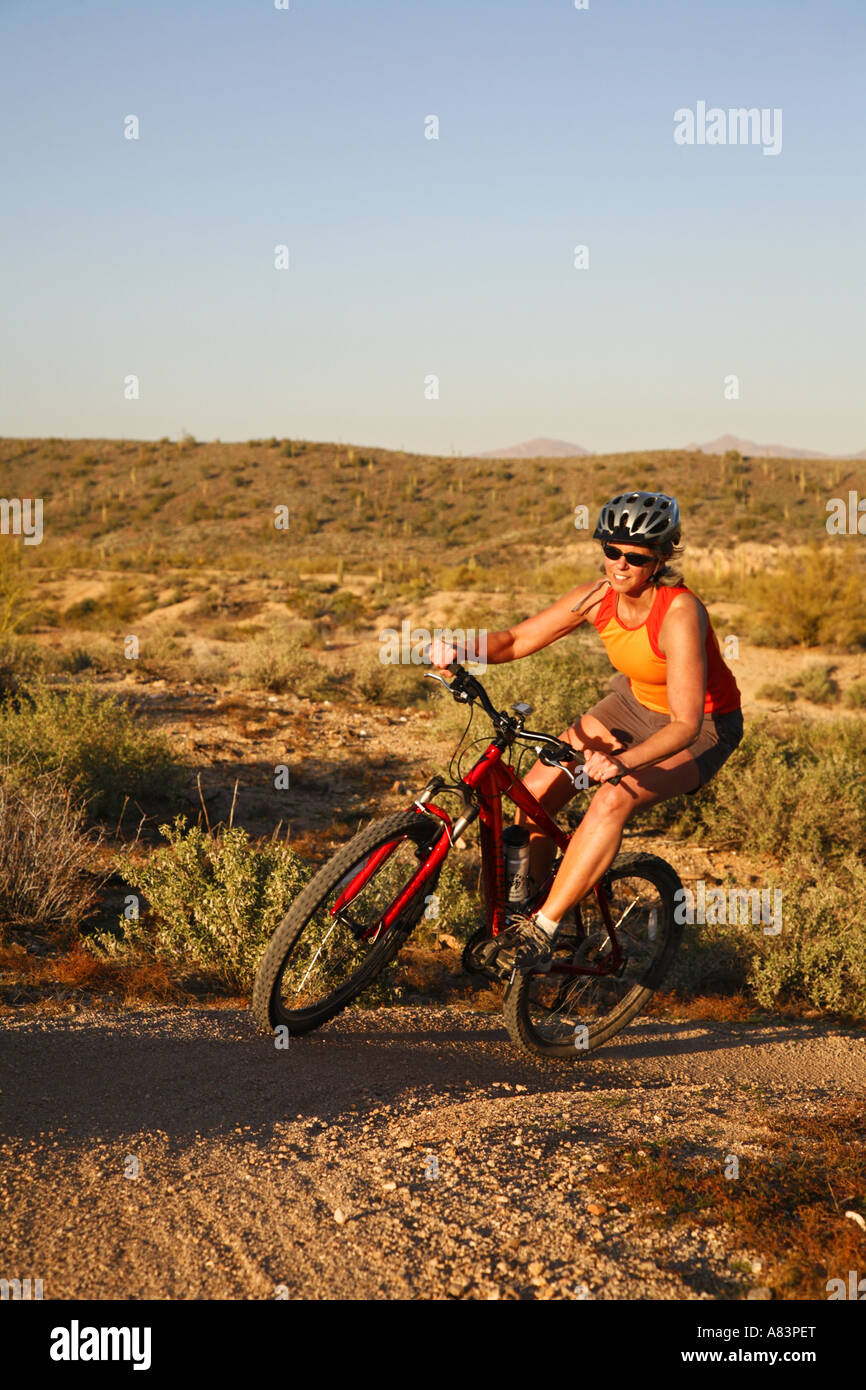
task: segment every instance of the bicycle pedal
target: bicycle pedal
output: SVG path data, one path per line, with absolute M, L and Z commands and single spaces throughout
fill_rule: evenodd
M 495 968 L 495 954 L 501 943 L 499 939 L 491 936 L 482 928 L 472 935 L 466 943 L 462 956 L 462 968 L 468 973 L 480 974 L 491 979 L 498 980 L 502 977 Z

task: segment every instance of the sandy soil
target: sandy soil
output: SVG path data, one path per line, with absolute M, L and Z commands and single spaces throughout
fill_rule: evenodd
M 808 1114 L 831 1098 L 864 1093 L 866 1053 L 859 1035 L 818 1024 L 775 1026 L 639 1021 L 606 1048 L 563 1071 L 524 1059 L 511 1048 L 499 1019 L 449 1007 L 352 1010 L 319 1033 L 278 1050 L 238 1011 L 159 1009 L 13 1022 L 0 1043 L 4 1137 L 0 1149 L 0 1266 L 7 1275 L 42 1277 L 47 1298 L 208 1298 L 732 1299 L 761 1284 L 763 1251 L 742 1248 L 728 1229 L 653 1228 L 642 1213 L 604 1191 L 623 1151 L 664 1136 L 719 1167 L 732 1152 L 745 1164 L 766 1162 L 763 1140 L 769 1115 Z

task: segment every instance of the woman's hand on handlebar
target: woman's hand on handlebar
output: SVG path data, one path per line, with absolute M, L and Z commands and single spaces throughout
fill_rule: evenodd
M 601 783 L 626 774 L 629 770 L 619 759 L 596 750 L 586 752 L 584 766 L 587 776 L 593 781 Z
M 428 659 L 435 669 L 450 675 L 449 667 L 460 660 L 458 651 L 453 645 L 443 642 L 441 638 L 434 637 L 427 650 Z

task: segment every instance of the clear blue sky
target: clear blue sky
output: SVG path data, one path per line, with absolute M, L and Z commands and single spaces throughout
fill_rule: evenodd
M 864 449 L 864 35 L 863 0 L 618 0 L 591 0 L 588 12 L 568 0 L 293 0 L 287 12 L 267 0 L 4 0 L 0 9 L 2 148 L 0 434 L 154 438 L 187 430 L 200 439 L 293 436 L 440 452 L 472 452 L 547 434 L 600 450 L 662 447 L 726 433 L 838 453 Z M 782 151 L 774 157 L 757 146 L 675 145 L 673 111 L 698 104 L 782 109 Z M 589 270 L 573 269 L 573 246 L 589 245 Z M 140 400 L 123 400 L 124 377 L 139 375 Z M 289 245 L 290 269 L 274 270 L 274 245 Z M 740 377 L 740 400 L 724 400 L 725 375 Z M 440 399 L 424 400 L 426 375 L 440 377 Z M 123 138 L 124 117 L 139 117 L 140 139 Z M 439 117 L 439 141 L 424 139 L 424 119 Z

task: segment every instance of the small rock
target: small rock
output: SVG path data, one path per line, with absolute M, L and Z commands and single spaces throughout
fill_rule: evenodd
M 866 1230 L 866 1222 L 861 1214 L 853 1210 L 849 1210 L 844 1213 L 845 1218 L 853 1220 L 857 1224 L 864 1230 Z
M 536 1260 L 528 1263 L 527 1270 L 528 1274 L 533 1278 L 541 1274 L 544 1267 L 541 1261 Z
M 767 1286 L 759 1286 L 749 1290 L 746 1296 L 747 1300 L 753 1301 L 760 1300 L 772 1300 L 773 1296 L 772 1292 Z
M 343 1212 L 339 1207 L 333 1213 L 334 1220 L 339 1226 L 345 1223 L 345 1216 Z
M 605 1173 L 609 1172 L 609 1167 L 602 1163 L 596 1165 L 596 1171 L 598 1172 Z
M 396 1182 L 392 1181 L 387 1181 L 383 1183 L 383 1190 L 387 1192 L 396 1191 Z
M 589 1203 L 586 1209 L 590 1215 L 599 1216 L 603 1215 L 606 1210 L 606 1206 L 596 1203 Z

